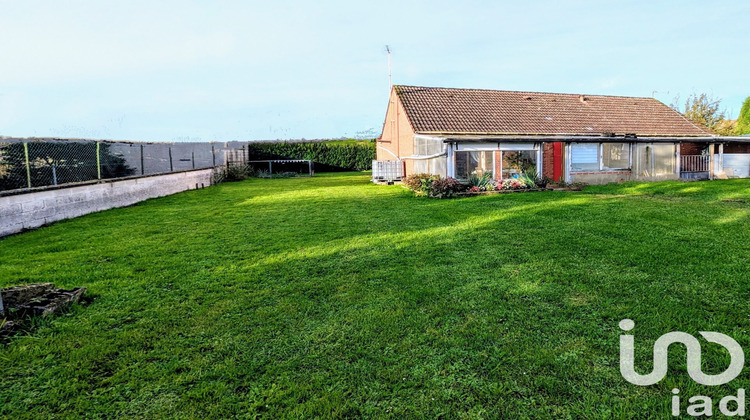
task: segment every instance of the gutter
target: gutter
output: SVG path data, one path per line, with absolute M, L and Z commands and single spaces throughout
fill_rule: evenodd
M 641 142 L 668 142 L 672 143 L 676 142 L 697 143 L 709 142 L 716 143 L 728 142 L 741 143 L 750 143 L 750 137 L 726 136 L 715 136 L 693 137 L 672 136 L 668 137 L 646 136 L 641 137 L 631 136 L 577 136 L 555 135 L 544 136 L 542 135 L 531 135 L 529 136 L 440 136 L 444 143 L 465 142 L 557 142 L 583 142 L 632 142 L 636 143 Z
M 424 160 L 431 159 L 443 156 L 447 156 L 447 152 L 442 152 L 435 154 L 431 155 L 417 156 L 414 155 L 406 157 L 402 157 L 401 159 L 406 160 Z
M 381 146 L 377 146 L 377 148 L 383 150 L 387 152 L 397 159 L 398 160 L 402 159 L 398 157 L 398 156 L 388 149 Z

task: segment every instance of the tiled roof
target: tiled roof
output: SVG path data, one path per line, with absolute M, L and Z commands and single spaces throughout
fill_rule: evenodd
M 492 134 L 528 135 L 533 134 L 589 134 L 612 133 L 617 135 L 626 134 L 635 134 L 639 136 L 706 136 L 714 134 L 690 121 L 666 105 L 652 98 L 543 93 L 508 91 L 423 87 L 396 85 L 394 88 L 404 107 L 414 130 L 419 133 Z

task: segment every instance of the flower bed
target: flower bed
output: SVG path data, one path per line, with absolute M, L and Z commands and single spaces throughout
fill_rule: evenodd
M 463 196 L 496 194 L 501 193 L 551 191 L 547 184 L 546 180 L 536 180 L 529 176 L 523 175 L 517 178 L 508 179 L 496 181 L 491 178 L 490 174 L 478 175 L 472 175 L 465 183 L 450 177 L 444 178 L 435 175 L 423 174 L 414 174 L 406 177 L 403 181 L 403 185 L 415 192 L 415 196 L 425 196 L 435 198 L 447 198 Z M 555 186 L 569 187 L 570 186 L 553 184 Z

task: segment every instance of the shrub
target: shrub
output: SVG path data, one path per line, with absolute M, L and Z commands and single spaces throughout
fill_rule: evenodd
M 212 184 L 218 184 L 224 182 L 240 181 L 255 176 L 256 174 L 252 166 L 245 164 L 237 164 L 235 165 L 216 167 L 212 174 Z
M 519 176 L 519 180 L 520 180 L 524 183 L 527 188 L 537 188 L 537 184 L 539 180 L 537 175 L 535 171 L 532 176 L 528 173 L 521 173 Z
M 566 182 L 562 180 L 557 181 L 553 182 L 552 182 L 548 184 L 548 187 L 557 188 L 568 188 L 569 186 L 570 185 Z
M 376 142 L 342 143 L 319 141 L 320 142 L 252 142 L 248 144 L 248 154 L 250 160 L 280 159 L 300 159 L 311 160 L 318 166 L 318 170 L 368 170 L 372 168 L 372 162 L 376 157 Z
M 486 172 L 480 176 L 476 174 L 471 174 L 468 180 L 469 187 L 478 187 L 479 191 L 490 191 L 494 189 L 491 173 Z
M 545 188 L 549 185 L 554 183 L 554 181 L 550 178 L 546 176 L 543 176 L 536 182 L 537 186 L 541 188 Z
M 432 176 L 429 174 L 423 173 L 421 174 L 412 174 L 405 177 L 402 181 L 403 185 L 410 189 L 414 191 L 418 191 L 422 186 L 422 180 L 430 178 Z
M 432 186 L 433 182 L 440 179 L 440 177 L 436 175 L 432 176 L 427 177 L 429 178 L 424 178 L 420 180 L 420 186 L 416 192 L 416 196 L 425 196 L 432 197 L 433 193 Z
M 455 179 L 456 178 L 448 177 L 446 178 L 440 178 L 434 179 L 431 183 L 430 190 L 431 188 L 430 195 L 431 197 L 440 198 L 450 198 L 456 193 L 464 190 L 465 186 Z

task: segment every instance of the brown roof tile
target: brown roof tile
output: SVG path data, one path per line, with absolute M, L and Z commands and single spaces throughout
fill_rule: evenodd
M 546 134 L 597 134 L 601 133 L 634 134 L 641 136 L 705 136 L 714 134 L 688 120 L 679 113 L 654 98 L 523 92 L 490 90 L 423 87 L 396 85 L 394 88 L 404 107 L 414 130 L 419 133 L 482 134 L 511 134 L 515 135 Z

